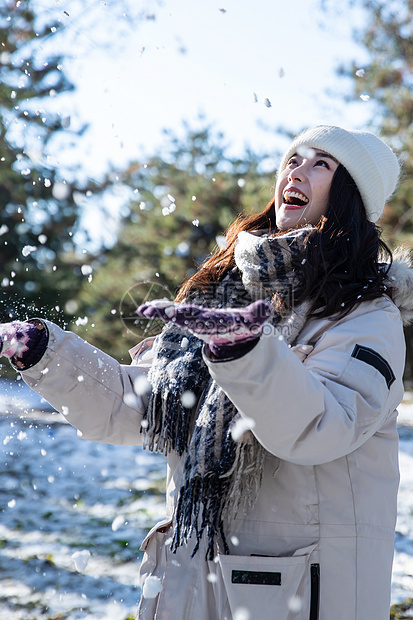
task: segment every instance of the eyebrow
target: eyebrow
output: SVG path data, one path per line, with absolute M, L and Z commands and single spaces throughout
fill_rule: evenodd
M 335 162 L 335 163 L 339 164 L 339 162 L 336 158 L 331 155 L 328 154 L 324 152 L 316 152 L 316 156 L 319 157 L 329 158 Z
M 316 152 L 315 155 L 317 157 L 328 158 L 332 160 L 336 163 L 339 164 L 340 162 L 334 157 L 324 152 Z M 292 157 L 289 158 L 299 155 L 297 152 L 290 156 Z M 310 146 L 309 148 L 311 148 Z

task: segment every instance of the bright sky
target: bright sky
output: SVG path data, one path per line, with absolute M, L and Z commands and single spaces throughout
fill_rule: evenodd
M 64 70 L 77 83 L 77 91 L 72 100 L 81 119 L 91 124 L 81 155 L 90 173 L 103 168 L 108 160 L 119 166 L 142 154 L 151 155 L 165 140 L 161 129 L 169 127 L 181 133 L 183 119 L 197 125 L 200 112 L 223 131 L 235 152 L 241 153 L 247 144 L 255 150 L 276 151 L 285 144 L 274 132 L 279 127 L 296 131 L 307 126 L 322 123 L 339 124 L 354 128 L 363 126 L 372 114 L 372 102 L 359 100 L 350 104 L 342 102 L 344 94 L 349 91 L 349 83 L 334 74 L 337 66 L 355 59 L 361 68 L 367 58 L 365 52 L 352 41 L 352 31 L 361 17 L 342 3 L 330 1 L 328 13 L 324 14 L 319 7 L 319 0 L 165 0 L 160 5 L 156 0 L 129 0 L 122 3 L 126 11 L 121 15 L 118 0 L 56 0 L 55 10 L 65 28 L 65 34 L 56 33 L 56 43 L 63 38 L 73 57 L 65 61 Z M 137 14 L 137 1 L 145 16 L 155 15 L 155 19 L 143 18 L 128 27 L 132 13 Z M 51 0 L 37 0 L 48 7 Z

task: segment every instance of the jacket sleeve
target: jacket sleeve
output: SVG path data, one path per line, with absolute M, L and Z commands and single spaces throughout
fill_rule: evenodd
M 143 414 L 146 408 L 148 395 L 145 390 L 145 380 L 150 364 L 150 354 L 143 355 L 144 360 L 129 366 L 120 364 L 116 360 L 92 346 L 74 333 L 63 330 L 51 322 L 44 321 L 49 332 L 49 340 L 47 348 L 41 360 L 34 366 L 27 370 L 21 372 L 24 381 L 44 398 L 63 415 L 68 422 L 79 430 L 82 437 L 94 441 L 116 444 L 136 445 L 141 443 L 140 427 Z
M 382 298 L 376 302 L 366 302 L 369 312 L 356 311 L 332 325 L 308 349 L 312 351 L 303 360 L 275 333 L 262 337 L 254 349 L 239 359 L 225 362 L 215 362 L 205 356 L 211 374 L 243 416 L 253 419 L 253 432 L 260 443 L 271 453 L 282 459 L 299 464 L 312 465 L 331 461 L 355 450 L 379 430 L 385 419 L 393 412 L 403 398 L 402 374 L 404 366 L 405 346 L 402 325 L 399 312 L 392 302 Z

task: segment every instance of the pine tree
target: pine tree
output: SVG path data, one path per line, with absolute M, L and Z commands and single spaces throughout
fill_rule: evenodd
M 364 67 L 353 66 L 350 72 L 346 70 L 341 71 L 354 77 L 354 95 L 369 98 L 375 107 L 374 126 L 400 156 L 403 171 L 400 184 L 394 197 L 388 204 L 380 221 L 384 231 L 384 237 L 392 247 L 402 244 L 413 249 L 413 8 L 412 0 L 389 1 L 384 0 L 356 0 L 354 4 L 363 8 L 366 21 L 364 26 L 357 36 L 358 41 L 364 45 L 371 59 Z M 413 380 L 413 328 L 408 326 L 405 330 L 407 345 L 407 358 L 405 378 L 410 384 Z
M 44 314 L 51 317 L 74 297 L 83 279 L 80 269 L 81 260 L 75 256 L 73 236 L 79 225 L 79 196 L 100 189 L 91 181 L 80 187 L 75 181 L 73 171 L 70 177 L 67 171 L 60 170 L 50 145 L 59 135 L 73 141 L 77 134 L 70 129 L 70 120 L 51 110 L 51 105 L 61 95 L 74 89 L 62 70 L 62 59 L 58 53 L 45 57 L 43 46 L 49 36 L 62 25 L 57 21 L 51 23 L 46 19 L 38 20 L 29 2 L 6 0 L 0 5 L 0 258 L 2 269 L 0 280 L 0 320 L 5 321 L 14 316 L 22 317 L 26 314 Z
M 363 68 L 354 64 L 350 71 L 342 68 L 342 72 L 353 77 L 354 94 L 369 100 L 374 109 L 373 129 L 377 130 L 394 149 L 401 159 L 403 170 L 401 182 L 396 194 L 385 210 L 384 215 L 380 222 L 384 228 L 386 239 L 393 245 L 403 243 L 413 248 L 413 51 L 413 2 L 409 0 L 394 1 L 380 0 L 356 0 L 353 4 L 364 9 L 365 24 L 356 35 L 357 40 L 363 45 L 369 54 L 370 60 Z

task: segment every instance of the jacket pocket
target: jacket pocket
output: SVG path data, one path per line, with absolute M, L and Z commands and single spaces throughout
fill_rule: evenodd
M 319 598 L 319 565 L 310 562 L 310 555 L 316 546 L 312 546 L 296 552 L 293 557 L 245 556 L 218 555 L 218 562 L 228 602 L 228 606 L 232 616 L 236 617 L 236 612 L 243 608 L 249 612 L 251 618 L 261 618 L 279 620 L 318 620 Z
M 160 596 L 160 594 L 153 597 L 145 598 L 143 594 L 145 582 L 148 577 L 156 577 L 163 582 L 167 561 L 166 559 L 165 542 L 169 535 L 169 531 L 172 521 L 171 519 L 164 519 L 153 527 L 145 538 L 141 546 L 141 550 L 145 552 L 140 566 L 138 582 L 141 588 L 142 592 L 141 598 L 139 604 L 137 618 L 155 618 Z

